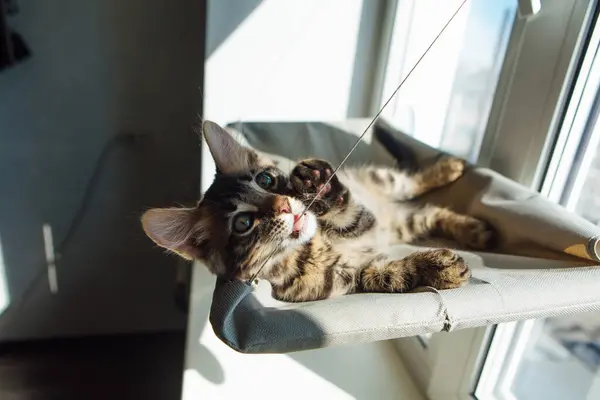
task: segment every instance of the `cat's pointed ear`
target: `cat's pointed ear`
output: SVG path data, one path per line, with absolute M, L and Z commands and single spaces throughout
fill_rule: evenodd
M 203 134 L 215 162 L 218 172 L 226 174 L 238 173 L 248 171 L 257 166 L 259 159 L 258 154 L 248 148 L 243 146 L 232 137 L 231 134 L 217 124 L 211 121 L 204 121 L 202 125 Z
M 201 250 L 196 237 L 199 233 L 197 214 L 198 209 L 194 208 L 155 208 L 147 211 L 143 214 L 141 220 L 143 228 L 147 236 L 160 246 L 176 253 L 189 260 L 202 258 Z

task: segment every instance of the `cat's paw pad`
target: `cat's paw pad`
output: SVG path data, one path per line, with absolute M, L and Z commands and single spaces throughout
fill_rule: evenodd
M 457 253 L 448 249 L 439 249 L 424 253 L 427 264 L 422 266 L 416 273 L 421 275 L 421 283 L 427 286 L 430 286 L 440 290 L 445 289 L 457 288 L 465 285 L 471 277 L 471 272 L 469 267 L 461 256 Z
M 438 162 L 437 167 L 441 176 L 443 177 L 446 182 L 450 183 L 455 181 L 461 177 L 464 173 L 466 169 L 467 165 L 465 160 L 455 157 L 450 157 L 442 159 Z
M 458 237 L 460 244 L 464 245 L 472 249 L 479 250 L 487 250 L 492 248 L 496 245 L 497 239 L 497 234 L 494 228 L 490 224 L 485 221 L 469 217 L 462 230 L 462 234 Z
M 340 194 L 341 186 L 336 176 L 332 176 L 334 168 L 329 163 L 323 160 L 313 159 L 309 159 L 300 162 L 293 170 L 291 174 L 291 180 L 294 190 L 300 194 L 317 194 L 319 198 L 323 198 L 332 199 L 336 197 Z

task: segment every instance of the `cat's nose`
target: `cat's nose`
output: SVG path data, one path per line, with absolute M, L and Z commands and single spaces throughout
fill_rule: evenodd
M 276 196 L 273 202 L 273 211 L 277 214 L 291 213 L 291 207 L 288 198 L 283 196 Z

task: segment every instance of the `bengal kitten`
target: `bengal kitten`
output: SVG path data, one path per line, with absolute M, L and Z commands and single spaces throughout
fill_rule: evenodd
M 324 299 L 356 292 L 375 292 L 396 293 L 408 291 L 419 286 L 431 286 L 438 289 L 456 288 L 466 284 L 472 273 L 462 257 L 450 249 L 438 249 L 415 252 L 402 259 L 389 258 L 385 253 L 388 246 L 395 243 L 409 243 L 425 237 L 448 238 L 473 249 L 485 249 L 494 236 L 488 224 L 480 220 L 432 205 L 419 205 L 409 200 L 456 180 L 464 173 L 465 162 L 456 158 L 447 158 L 414 172 L 378 167 L 344 168 L 339 170 L 306 214 L 301 213 L 332 174 L 333 166 L 325 160 L 310 159 L 299 162 L 289 175 L 278 169 L 272 161 L 241 145 L 226 131 L 214 123 L 207 121 L 203 125 L 203 132 L 217 167 L 215 179 L 195 208 L 175 208 L 151 209 L 142 216 L 142 223 L 146 234 L 159 245 L 188 259 L 200 260 L 216 275 L 231 279 L 248 280 L 264 265 L 258 276 L 271 282 L 274 297 L 283 301 L 296 302 Z

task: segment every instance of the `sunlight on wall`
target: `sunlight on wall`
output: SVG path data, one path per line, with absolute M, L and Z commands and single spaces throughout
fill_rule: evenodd
M 4 262 L 4 258 L 2 248 L 2 241 L 0 235 L 0 314 L 7 308 L 10 302 L 10 298 L 7 285 L 6 278 L 6 270 Z
M 204 110 L 203 117 L 222 124 L 238 121 L 343 120 L 347 115 L 363 0 L 263 0 L 211 54 L 205 63 Z M 215 167 L 211 157 L 202 157 L 201 176 L 202 182 L 211 182 L 214 176 Z M 209 14 L 207 32 L 207 42 L 212 42 L 220 25 L 229 22 L 211 19 Z M 208 8 L 229 6 L 227 12 L 215 13 L 217 17 L 236 13 L 239 7 L 232 7 L 232 0 L 224 4 L 214 0 L 208 3 Z M 203 140 L 201 154 L 210 154 Z
M 391 119 L 399 128 L 432 146 L 437 146 L 440 142 L 448 104 L 463 42 L 471 2 L 467 2 L 449 26 L 402 87 L 383 115 Z M 459 6 L 462 0 L 441 1 L 437 0 L 413 0 L 400 3 L 397 9 L 388 65 L 386 71 L 385 85 L 382 94 L 382 103 L 387 99 L 418 60 Z
M 349 100 L 362 5 L 362 0 L 299 0 L 289 1 L 264 0 L 210 56 L 206 62 L 205 81 L 205 102 L 204 117 L 220 123 L 233 122 L 237 120 L 339 120 L 346 117 Z M 211 36 L 211 25 L 220 23 L 208 19 L 208 35 Z

